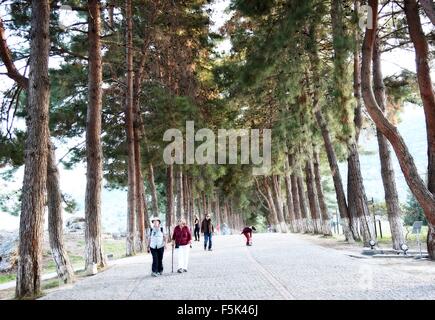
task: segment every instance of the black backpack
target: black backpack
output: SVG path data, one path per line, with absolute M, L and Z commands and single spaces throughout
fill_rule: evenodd
M 164 231 L 163 227 L 160 227 L 161 232 L 164 233 Z M 152 233 L 153 228 L 150 228 L 150 236 Z

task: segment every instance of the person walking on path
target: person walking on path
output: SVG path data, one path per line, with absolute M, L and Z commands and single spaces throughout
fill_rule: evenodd
M 194 223 L 194 233 L 195 241 L 200 241 L 200 221 L 198 217 L 199 216 L 195 216 Z
M 152 226 L 149 231 L 148 236 L 148 252 L 151 252 L 153 261 L 152 262 L 152 276 L 156 277 L 163 273 L 163 258 L 166 241 L 166 236 L 163 227 L 161 227 L 161 220 L 157 217 L 153 217 L 151 220 L 151 224 Z
M 201 227 L 201 231 L 204 235 L 204 250 L 207 250 L 207 243 L 208 245 L 208 250 L 211 251 L 212 251 L 212 235 L 214 231 L 214 227 L 211 220 L 210 214 L 207 214 L 205 218 L 202 222 Z
M 190 229 L 187 225 L 185 220 L 186 219 L 182 218 L 178 221 L 178 225 L 174 229 L 172 240 L 174 240 L 172 245 L 177 249 L 178 253 L 178 273 L 187 272 L 188 267 L 189 255 L 189 249 L 191 246 L 192 237 Z
M 242 234 L 246 237 L 246 245 L 248 246 L 252 246 L 252 235 L 253 231 L 256 231 L 256 228 L 253 226 L 249 227 L 249 226 L 243 229 L 241 233 Z

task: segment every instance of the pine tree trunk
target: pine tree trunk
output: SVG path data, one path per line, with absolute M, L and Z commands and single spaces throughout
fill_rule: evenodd
M 107 6 L 108 14 L 107 21 L 108 19 L 108 24 L 109 28 L 113 28 L 114 26 L 114 10 L 115 4 L 114 6 L 113 1 L 110 1 Z
M 193 225 L 195 215 L 198 215 L 197 207 L 196 206 L 194 193 L 193 188 L 193 181 L 192 177 L 189 177 L 188 183 L 189 187 L 189 198 L 191 209 L 191 221 Z
M 376 236 L 374 232 L 374 227 L 373 222 L 371 218 L 369 210 L 361 173 L 359 157 L 356 144 L 352 144 L 350 153 L 352 155 L 348 158 L 348 162 L 351 176 L 350 179 L 351 183 L 349 187 L 353 195 L 353 204 L 358 216 L 358 220 L 359 230 L 361 234 L 364 246 L 370 246 L 370 240 L 376 240 Z
M 191 181 L 191 177 L 188 177 L 187 181 L 188 191 L 188 200 L 187 198 L 189 205 L 189 211 L 188 213 L 190 217 L 190 222 L 192 226 L 194 223 L 195 209 L 193 193 Z
M 320 61 L 317 43 L 318 39 L 317 25 L 313 25 L 311 31 L 312 41 L 313 45 L 311 49 L 310 60 L 313 78 L 312 82 L 314 86 L 313 108 L 315 117 L 321 133 L 324 143 L 325 150 L 327 155 L 333 181 L 344 234 L 346 241 L 353 242 L 354 240 L 349 226 L 350 220 L 346 198 L 333 144 L 332 144 L 330 132 L 325 118 L 319 104 L 318 89 L 317 87 L 320 81 L 320 71 L 319 73 Z M 343 32 L 341 16 L 335 17 L 336 15 L 341 14 L 342 7 L 338 0 L 334 0 L 331 5 L 331 13 L 333 24 L 332 26 L 334 38 L 334 48 L 336 52 L 335 62 L 337 65 L 334 73 L 334 77 L 346 71 L 337 72 L 339 69 L 343 67 L 343 55 L 341 51 L 337 50 L 340 39 L 337 39 L 337 35 Z
M 295 216 L 293 200 L 292 189 L 292 184 L 290 174 L 291 170 L 290 169 L 290 159 L 291 157 L 288 153 L 284 160 L 284 176 L 286 188 L 286 223 L 287 223 L 289 227 L 291 232 L 296 232 L 295 220 Z M 286 151 L 288 152 L 288 148 Z
M 210 208 L 212 215 L 212 219 L 214 220 L 214 224 L 217 225 L 217 221 L 216 204 L 215 194 L 214 191 L 210 197 Z
M 320 205 L 319 207 L 317 192 L 315 183 L 313 162 L 307 159 L 305 169 L 305 175 L 306 179 L 307 191 L 312 222 L 313 226 L 313 230 L 314 234 L 321 234 L 322 232 L 320 217 Z
M 230 205 L 229 209 L 230 207 L 231 223 L 231 227 L 233 231 L 233 233 L 235 232 L 236 228 L 236 218 L 233 206 L 233 203 L 231 199 L 230 201 Z
M 190 216 L 191 214 L 191 222 L 193 226 L 195 215 L 197 215 L 197 210 L 195 206 L 195 201 L 193 189 L 192 183 L 192 179 L 190 176 L 188 180 L 189 190 L 189 199 L 191 211 Z
M 330 218 L 328 213 L 328 209 L 326 204 L 322 185 L 321 181 L 320 166 L 320 160 L 319 153 L 316 149 L 313 153 L 314 163 L 314 172 L 316 188 L 320 209 L 322 224 L 322 231 L 323 235 L 328 236 L 332 236 L 332 233 L 330 223 Z
M 302 227 L 301 232 L 305 233 L 310 232 L 310 228 L 308 220 L 307 200 L 306 199 L 305 190 L 303 181 L 302 177 L 298 175 L 297 178 L 298 192 L 299 196 L 299 200 L 301 212 L 301 221 Z
M 417 72 L 418 85 L 420 90 L 420 94 L 426 119 L 427 142 L 428 148 L 428 167 L 427 171 L 428 175 L 428 189 L 434 196 L 435 192 L 435 96 L 432 84 L 428 43 L 422 28 L 418 8 L 417 1 L 413 0 L 405 0 L 405 9 L 406 19 L 408 23 L 409 33 L 415 49 L 415 57 Z M 435 225 L 434 221 L 435 217 L 432 209 L 430 210 L 425 210 L 426 214 L 433 216 L 429 223 L 429 227 L 427 239 L 427 245 L 429 254 L 434 261 L 435 259 L 435 239 L 434 235 Z M 432 2 L 432 11 L 426 1 L 422 1 L 425 10 L 433 24 L 434 22 L 434 8 Z
M 405 12 L 408 24 L 410 36 L 415 49 L 415 55 L 417 75 L 421 99 L 426 117 L 426 125 L 428 149 L 428 189 L 433 195 L 435 192 L 435 96 L 432 84 L 428 43 L 421 24 L 421 20 L 419 14 L 418 5 L 416 0 L 404 0 Z
M 302 220 L 300 207 L 299 190 L 298 191 L 297 177 L 295 173 L 294 172 L 290 175 L 291 181 L 292 193 L 293 205 L 295 216 L 295 232 L 303 232 L 302 224 Z
M 277 214 L 278 222 L 280 226 L 280 232 L 285 233 L 289 232 L 288 231 L 287 226 L 285 222 L 284 216 L 283 205 L 281 190 L 281 187 L 280 176 L 274 174 L 271 178 L 272 182 L 273 190 L 272 194 L 274 199 L 275 206 Z
M 288 224 L 289 218 L 289 213 L 286 199 L 284 202 L 283 200 L 283 206 L 284 220 L 287 227 L 288 232 L 293 232 L 291 227 L 289 223 Z
M 176 216 L 177 220 L 184 216 L 183 203 L 184 205 L 183 198 L 183 175 L 181 167 L 177 169 L 176 180 L 176 191 L 177 195 L 176 210 Z
M 353 56 L 354 60 L 353 87 L 353 92 L 356 103 L 354 114 L 354 120 L 355 136 L 349 145 L 348 166 L 348 177 L 347 182 L 348 186 L 347 190 L 348 208 L 350 219 L 350 224 L 354 239 L 360 241 L 361 237 L 359 230 L 358 208 L 358 195 L 362 190 L 354 190 L 353 187 L 358 185 L 352 180 L 361 173 L 353 172 L 354 169 L 358 167 L 354 162 L 359 161 L 358 146 L 359 136 L 362 124 L 362 110 L 361 87 L 360 62 L 360 39 L 359 30 L 355 25 L 354 36 L 354 48 Z M 355 12 L 359 13 L 360 7 L 359 0 L 354 0 L 354 6 Z
M 207 208 L 206 195 L 204 191 L 201 192 L 202 196 L 202 211 L 204 216 L 209 213 L 207 210 Z
M 126 24 L 126 57 L 127 77 L 125 113 L 125 124 L 127 144 L 127 161 L 128 171 L 127 220 L 126 256 L 131 256 L 136 254 L 135 246 L 136 244 L 136 202 L 137 204 L 136 181 L 135 154 L 134 143 L 134 124 L 133 101 L 133 62 L 132 21 L 132 5 L 131 0 L 126 0 L 125 4 Z
M 155 183 L 154 172 L 153 164 L 151 162 L 148 167 L 149 171 L 148 172 L 148 179 L 150 187 L 152 200 L 152 210 L 153 216 L 158 216 L 159 214 L 158 201 L 157 191 Z
M 285 175 L 286 195 L 286 207 L 287 209 L 286 222 L 290 227 L 291 232 L 296 232 L 295 221 L 295 216 L 293 199 L 292 192 L 292 186 L 290 174 L 287 171 Z
M 215 200 L 215 209 L 216 221 L 216 225 L 220 225 L 218 226 L 221 227 L 222 220 L 220 208 L 219 196 L 220 195 L 216 193 Z
M 196 199 L 196 204 L 198 212 L 198 217 L 201 218 L 203 214 L 202 211 L 201 199 L 199 195 L 198 196 Z
M 428 43 L 422 27 L 416 0 L 404 0 L 405 12 L 408 24 L 410 36 L 415 48 L 417 77 L 422 101 L 426 119 L 426 124 L 428 151 L 428 189 L 434 196 L 435 192 L 435 96 L 432 84 Z M 432 259 L 435 260 L 435 239 L 431 233 L 435 229 L 434 216 L 431 220 L 427 240 L 428 250 Z M 434 8 L 432 3 L 432 11 L 426 0 L 421 2 L 432 23 L 434 23 Z M 427 214 L 433 214 L 429 212 Z
M 337 161 L 334 149 L 332 144 L 328 127 L 322 113 L 320 110 L 315 112 L 316 119 L 321 131 L 328 160 L 334 184 L 336 195 L 337 202 L 342 226 L 346 241 L 353 242 L 354 240 L 352 233 L 349 227 L 350 221 L 348 209 L 344 190 L 342 180 Z
M 225 207 L 225 219 L 227 220 L 225 220 L 228 226 L 229 228 L 230 226 L 230 218 L 229 214 L 230 215 L 228 202 L 226 200 Z
M 50 91 L 48 73 L 48 60 L 50 44 L 49 32 L 50 10 L 50 4 L 48 0 L 33 0 L 30 37 L 30 71 L 28 95 L 27 116 L 26 122 L 27 126 L 27 132 L 25 144 L 25 164 L 22 194 L 19 239 L 19 254 L 16 287 L 16 298 L 31 298 L 40 294 L 43 231 L 44 207 L 47 174 L 47 166 L 49 130 L 48 128 Z
M 138 249 L 140 252 L 144 250 L 145 240 L 145 232 L 150 226 L 147 203 L 146 199 L 142 166 L 141 141 L 142 143 L 145 130 L 141 116 L 140 109 L 140 91 L 145 67 L 147 60 L 145 48 L 149 43 L 149 36 L 144 37 L 144 46 L 142 50 L 139 62 L 137 66 L 136 72 L 131 71 L 131 75 L 132 79 L 128 78 L 128 85 L 133 87 L 129 87 L 128 90 L 132 90 L 133 125 L 134 137 L 135 178 L 136 219 L 137 231 L 139 236 L 137 237 Z M 133 60 L 133 44 L 129 43 L 130 48 L 127 48 L 128 63 L 132 62 L 132 69 L 134 64 Z M 151 190 L 155 192 L 154 179 L 150 184 Z M 111 14 L 113 15 L 113 4 L 109 4 L 108 11 L 112 10 Z M 153 215 L 158 217 L 157 211 L 153 211 Z M 133 30 L 128 29 L 129 34 Z M 154 194 L 153 196 L 153 207 L 154 205 Z M 133 26 L 128 25 L 129 29 Z M 152 168 L 152 164 L 148 166 Z M 132 42 L 129 38 L 128 41 Z
M 230 209 L 231 214 L 232 220 L 231 218 L 232 222 L 232 227 L 233 233 L 236 233 L 237 225 L 237 216 L 234 210 L 233 204 L 232 206 L 231 204 Z
M 142 125 L 141 116 L 139 110 L 139 104 L 135 97 L 137 95 L 133 93 L 133 101 L 134 129 L 134 156 L 135 184 L 136 212 L 136 220 L 138 236 L 138 251 L 143 252 L 145 248 L 145 230 L 149 228 L 149 219 L 145 193 L 143 173 L 142 172 L 142 161 L 141 148 L 140 144 L 142 140 L 142 134 L 141 129 Z
M 136 211 L 137 227 L 139 235 L 139 249 L 141 252 L 144 244 L 144 231 L 149 228 L 150 223 L 149 220 L 147 203 L 145 194 L 144 181 L 142 166 L 141 141 L 142 143 L 145 130 L 140 111 L 140 94 L 147 58 L 146 51 L 149 45 L 149 32 L 144 37 L 142 50 L 139 61 L 137 64 L 136 72 L 131 71 L 133 92 L 132 97 L 132 101 L 134 120 L 134 144 L 135 166 L 135 183 Z M 150 162 L 148 178 L 152 195 L 152 216 L 158 216 L 157 197 L 154 181 L 153 165 Z M 109 24 L 113 24 L 113 3 L 109 3 L 108 8 L 109 14 L 112 16 L 109 20 Z M 132 65 L 132 69 L 134 64 L 133 59 L 133 44 L 130 42 L 130 48 L 128 52 Z
M 378 21 L 378 0 L 369 0 L 369 4 L 373 10 L 373 28 L 366 30 L 362 53 L 362 91 L 365 105 L 369 114 L 382 134 L 389 140 L 395 152 L 405 178 L 410 189 L 422 208 L 427 219 L 429 227 L 428 238 L 428 252 L 431 259 L 435 259 L 435 200 L 434 195 L 432 194 L 423 180 L 419 175 L 416 165 L 402 137 L 396 127 L 388 121 L 379 107 L 373 92 L 371 80 L 371 71 L 374 45 Z M 426 118 L 430 118 L 431 114 L 426 114 Z
M 426 14 L 430 20 L 433 25 L 435 26 L 435 9 L 433 0 L 420 0 L 420 4 L 421 4 Z
M 428 253 L 431 259 L 431 260 L 435 260 L 435 224 L 432 222 L 428 222 L 428 228 L 427 243 L 427 247 Z
M 86 139 L 87 165 L 87 180 L 85 202 L 85 217 L 86 221 L 85 236 L 86 244 L 85 267 L 89 275 L 94 273 L 94 265 L 98 268 L 102 268 L 106 266 L 106 260 L 103 253 L 101 229 L 101 192 L 103 175 L 102 168 L 101 128 L 102 110 L 102 60 L 100 34 L 101 34 L 100 1 L 96 0 L 88 0 L 89 15 L 88 20 L 89 29 L 88 33 L 89 49 L 88 84 L 89 98 L 87 114 Z
M 141 166 L 141 154 L 139 140 L 140 142 L 140 136 L 138 131 L 135 127 L 134 134 L 134 140 L 135 169 L 135 181 L 136 185 L 135 188 L 136 196 L 135 194 L 136 202 L 136 220 L 138 237 L 137 238 L 137 246 L 138 252 L 143 252 L 145 248 L 145 228 L 149 227 L 147 207 L 145 200 L 145 192 L 144 188 L 142 171 Z
M 270 179 L 268 177 L 264 177 L 263 182 L 264 188 L 266 191 L 266 195 L 268 199 L 270 210 L 270 215 L 272 223 L 272 228 L 278 232 L 281 232 L 281 227 L 279 223 L 277 210 L 276 205 L 274 201 L 273 193 L 269 183 Z
M 231 204 L 231 200 L 228 200 L 228 207 L 227 205 L 228 212 L 227 210 L 228 218 L 228 225 L 231 231 L 232 234 L 234 229 L 233 224 L 233 220 Z
M 136 187 L 135 185 L 136 211 L 136 220 L 138 236 L 137 239 L 137 247 L 139 252 L 143 252 L 145 248 L 145 228 L 149 228 L 149 222 L 147 206 L 145 198 L 144 182 L 142 172 L 142 164 L 140 142 L 142 140 L 140 130 L 140 116 L 138 108 L 137 110 L 137 105 L 133 102 L 133 113 L 135 118 L 134 123 L 134 158 L 135 179 Z
M 349 146 L 349 154 L 347 160 L 348 167 L 347 186 L 347 196 L 348 204 L 349 222 L 354 241 L 361 241 L 361 237 L 360 233 L 358 213 L 358 207 L 357 203 L 358 197 L 358 190 L 355 190 L 356 182 L 354 178 L 359 174 L 354 172 L 354 168 L 358 167 L 355 163 L 355 161 L 359 161 L 357 153 L 355 155 L 356 145 L 354 144 Z
M 222 223 L 226 223 L 228 226 L 228 204 L 226 199 L 224 202 L 223 215 L 222 219 Z
M 401 217 L 401 211 L 396 187 L 394 170 L 391 158 L 390 146 L 387 139 L 382 135 L 381 131 L 377 130 L 377 137 L 379 149 L 379 154 L 381 165 L 381 171 L 385 194 L 385 199 L 390 227 L 392 239 L 393 249 L 400 250 L 400 245 L 406 242 L 403 233 L 403 223 Z
M 171 233 L 172 227 L 175 223 L 175 221 L 173 221 L 174 211 L 174 204 L 173 183 L 173 165 L 168 165 L 166 169 L 166 196 L 167 200 L 166 207 L 166 226 L 168 235 L 172 234 Z
M 53 259 L 55 263 L 58 276 L 65 284 L 74 282 L 74 271 L 71 264 L 64 244 L 62 210 L 62 198 L 59 181 L 59 172 L 56 164 L 55 149 L 54 145 L 48 139 L 48 145 L 49 149 L 47 167 L 47 193 L 48 215 L 48 223 L 49 241 Z
M 393 245 L 393 249 L 400 250 L 401 244 L 405 243 L 405 240 L 403 232 L 403 225 L 401 217 L 401 210 L 395 180 L 395 175 L 391 155 L 390 145 L 387 140 L 377 128 L 377 137 L 378 143 L 382 177 L 385 193 L 385 199 L 392 238 Z M 385 89 L 381 67 L 381 54 L 379 46 L 379 41 L 376 41 L 374 49 L 373 60 L 373 80 L 376 100 L 381 110 L 385 112 L 386 106 L 386 98 Z
M 207 213 L 211 215 L 212 215 L 212 209 L 210 196 L 207 196 Z
M 183 200 L 184 210 L 187 222 L 187 225 L 192 226 L 191 221 L 192 223 L 191 216 L 190 204 L 189 197 L 189 193 L 188 178 L 186 174 L 184 174 L 183 177 L 183 191 L 184 195 L 183 196 Z

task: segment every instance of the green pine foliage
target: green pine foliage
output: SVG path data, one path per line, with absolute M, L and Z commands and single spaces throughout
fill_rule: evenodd
M 231 0 L 230 9 L 234 13 L 218 35 L 211 32 L 206 0 L 166 1 L 135 0 L 133 4 L 133 36 L 134 70 L 138 70 L 144 54 L 142 82 L 136 93 L 139 101 L 139 117 L 143 135 L 141 142 L 143 176 L 147 177 L 148 164 L 153 164 L 160 209 L 166 206 L 166 165 L 161 157 L 167 144 L 162 138 L 168 128 L 180 129 L 184 133 L 186 121 L 195 121 L 195 129 L 210 128 L 216 133 L 218 129 L 272 129 L 272 174 L 283 174 L 286 157 L 291 154 L 295 160 L 290 170 L 298 171 L 312 155 L 313 148 L 321 149 L 323 142 L 315 116 L 316 106 L 326 118 L 339 161 L 347 158 L 347 146 L 353 141 L 355 132 L 354 115 L 356 104 L 353 95 L 353 64 L 354 34 L 359 31 L 352 1 L 348 0 Z M 58 64 L 50 70 L 50 133 L 58 141 L 67 141 L 72 138 L 85 140 L 88 88 L 88 65 L 87 14 L 83 0 L 54 1 L 50 24 L 51 54 Z M 126 82 L 124 0 L 110 1 L 115 7 L 112 26 L 105 6 L 102 11 L 103 97 L 102 145 L 104 178 L 108 189 L 123 189 L 127 184 L 127 150 L 124 117 Z M 222 203 L 227 201 L 252 224 L 265 224 L 268 212 L 257 192 L 251 165 L 203 165 L 182 165 L 183 173 L 193 179 L 193 195 L 217 195 Z M 23 163 L 25 132 L 10 127 L 10 110 L 15 110 L 15 118 L 25 121 L 26 95 L 13 87 L 4 92 L 0 117 L 0 166 L 20 167 Z M 31 8 L 29 1 L 15 0 L 6 8 L 9 18 L 4 24 L 10 34 L 24 40 L 12 48 L 13 60 L 27 59 Z M 406 102 L 420 102 L 415 85 L 415 75 L 408 71 L 385 79 L 390 106 L 397 107 Z M 403 14 L 384 22 L 385 50 L 407 40 Z M 69 169 L 85 160 L 85 143 L 78 143 L 61 162 Z M 333 190 L 326 158 L 322 152 L 321 157 L 322 173 L 329 178 L 323 181 L 329 207 L 334 207 L 331 195 Z M 77 9 L 71 13 L 77 19 L 73 27 L 63 28 L 59 5 L 69 5 Z M 231 40 L 231 51 L 227 56 L 216 53 L 216 46 L 225 36 Z M 76 204 L 66 198 L 68 211 L 76 211 Z M 144 181 L 145 188 L 149 191 L 148 181 Z
M 427 221 L 422 208 L 421 207 L 414 196 L 409 192 L 406 204 L 403 207 L 404 221 L 405 225 L 409 225 L 410 226 L 416 221 L 423 221 L 423 225 L 427 225 Z

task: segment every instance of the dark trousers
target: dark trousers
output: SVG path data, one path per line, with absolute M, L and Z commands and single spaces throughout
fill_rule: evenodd
M 152 265 L 152 272 L 156 273 L 159 272 L 163 272 L 163 261 L 162 263 L 164 251 L 164 247 L 163 247 L 159 249 L 155 249 L 151 248 L 150 250 L 152 255 L 153 260 Z
M 208 243 L 208 248 L 211 249 L 212 247 L 212 233 L 204 233 L 204 248 L 206 248 L 207 247 L 207 243 Z
M 250 233 L 244 233 L 244 237 L 245 235 L 247 242 L 246 240 L 246 245 L 250 245 L 252 240 L 251 241 L 252 237 Z
M 200 241 L 200 229 L 197 225 L 196 227 L 195 225 L 194 232 L 195 241 Z

